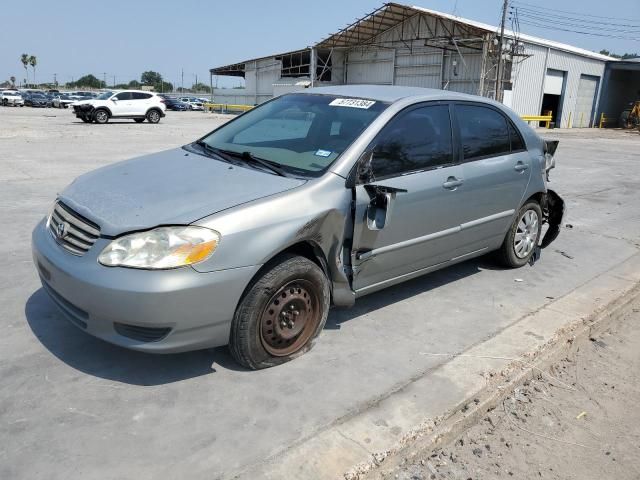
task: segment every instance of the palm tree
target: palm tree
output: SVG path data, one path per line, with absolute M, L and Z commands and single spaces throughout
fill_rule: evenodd
M 15 88 L 16 77 L 15 76 L 11 76 L 10 78 L 11 84 L 12 82 L 12 87 Z
M 28 71 L 29 59 L 29 55 L 27 54 L 22 54 L 21 57 L 21 61 L 25 70 L 26 82 L 24 83 L 28 83 Z
M 33 69 L 33 73 L 34 85 L 37 86 L 36 79 L 36 71 L 37 59 L 35 56 L 31 55 L 29 58 L 29 63 L 32 67 Z

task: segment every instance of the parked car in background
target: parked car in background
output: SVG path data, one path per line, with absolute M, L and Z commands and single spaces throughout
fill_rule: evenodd
M 58 108 L 67 108 L 77 100 L 72 98 L 68 94 L 63 93 L 59 94 L 53 96 L 52 102 L 52 106 Z
M 52 102 L 47 96 L 42 93 L 36 92 L 25 93 L 24 101 L 24 105 L 32 107 L 47 108 L 52 106 Z
M 45 291 L 76 326 L 99 338 L 134 350 L 168 353 L 230 344 L 231 353 L 240 364 L 253 369 L 276 366 L 307 351 L 324 326 L 330 305 L 351 306 L 358 297 L 492 251 L 505 266 L 515 268 L 535 262 L 560 232 L 565 202 L 547 185 L 558 141 L 544 141 L 509 108 L 485 98 L 441 90 L 387 86 L 351 85 L 315 88 L 274 98 L 186 146 L 115 164 L 78 177 L 56 198 L 50 214 L 37 225 L 32 235 L 33 257 Z M 542 224 L 549 223 L 543 238 Z
M 189 105 L 189 109 L 194 110 L 204 110 L 203 102 L 202 102 L 198 99 L 191 97 L 182 97 L 178 99 L 184 103 L 188 105 Z
M 77 101 L 72 104 L 76 117 L 87 123 L 95 122 L 103 124 L 108 122 L 110 118 L 131 119 L 140 124 L 146 120 L 150 123 L 158 123 L 165 114 L 166 106 L 162 98 L 152 92 L 136 90 L 125 90 L 116 92 L 108 91 L 104 92 L 95 99 L 81 100 Z
M 4 90 L 0 95 L 0 103 L 4 106 L 20 106 L 20 107 L 24 106 L 24 100 L 20 94 L 15 90 Z
M 189 105 L 175 98 L 169 96 L 165 94 L 158 94 L 158 96 L 162 98 L 168 110 L 181 111 L 189 110 L 190 109 Z

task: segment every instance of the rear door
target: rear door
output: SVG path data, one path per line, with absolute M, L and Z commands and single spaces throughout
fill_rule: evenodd
M 151 105 L 150 100 L 153 94 L 141 92 L 132 92 L 132 115 L 136 115 L 145 116 L 146 112 Z
M 463 212 L 461 239 L 465 253 L 493 247 L 500 243 L 521 203 L 529 181 L 532 169 L 531 160 L 521 136 L 510 120 L 499 110 L 489 105 L 470 103 L 456 103 L 454 112 L 461 145 L 461 159 L 465 184 L 460 193 L 461 200 L 466 206 Z
M 456 150 L 450 119 L 450 106 L 446 103 L 426 103 L 411 107 L 401 112 L 382 129 L 367 150 L 372 152 L 370 181 L 355 186 L 355 218 L 352 263 L 354 270 L 353 288 L 360 293 L 383 285 L 395 279 L 450 260 L 456 248 L 457 237 L 464 207 L 461 203 L 460 192 L 463 188 L 462 167 L 456 163 Z

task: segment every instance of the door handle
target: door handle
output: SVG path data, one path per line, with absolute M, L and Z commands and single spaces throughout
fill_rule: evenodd
M 465 181 L 461 179 L 457 179 L 455 176 L 449 176 L 442 186 L 446 189 L 453 190 L 462 185 Z
M 518 172 L 522 172 L 528 169 L 529 168 L 528 164 L 526 164 L 522 162 L 518 161 L 514 167 L 514 170 Z

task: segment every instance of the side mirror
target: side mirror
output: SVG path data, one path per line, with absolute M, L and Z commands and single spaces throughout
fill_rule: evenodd
M 111 97 L 111 101 L 114 101 L 112 102 L 117 103 L 117 98 L 113 97 L 112 99 Z

